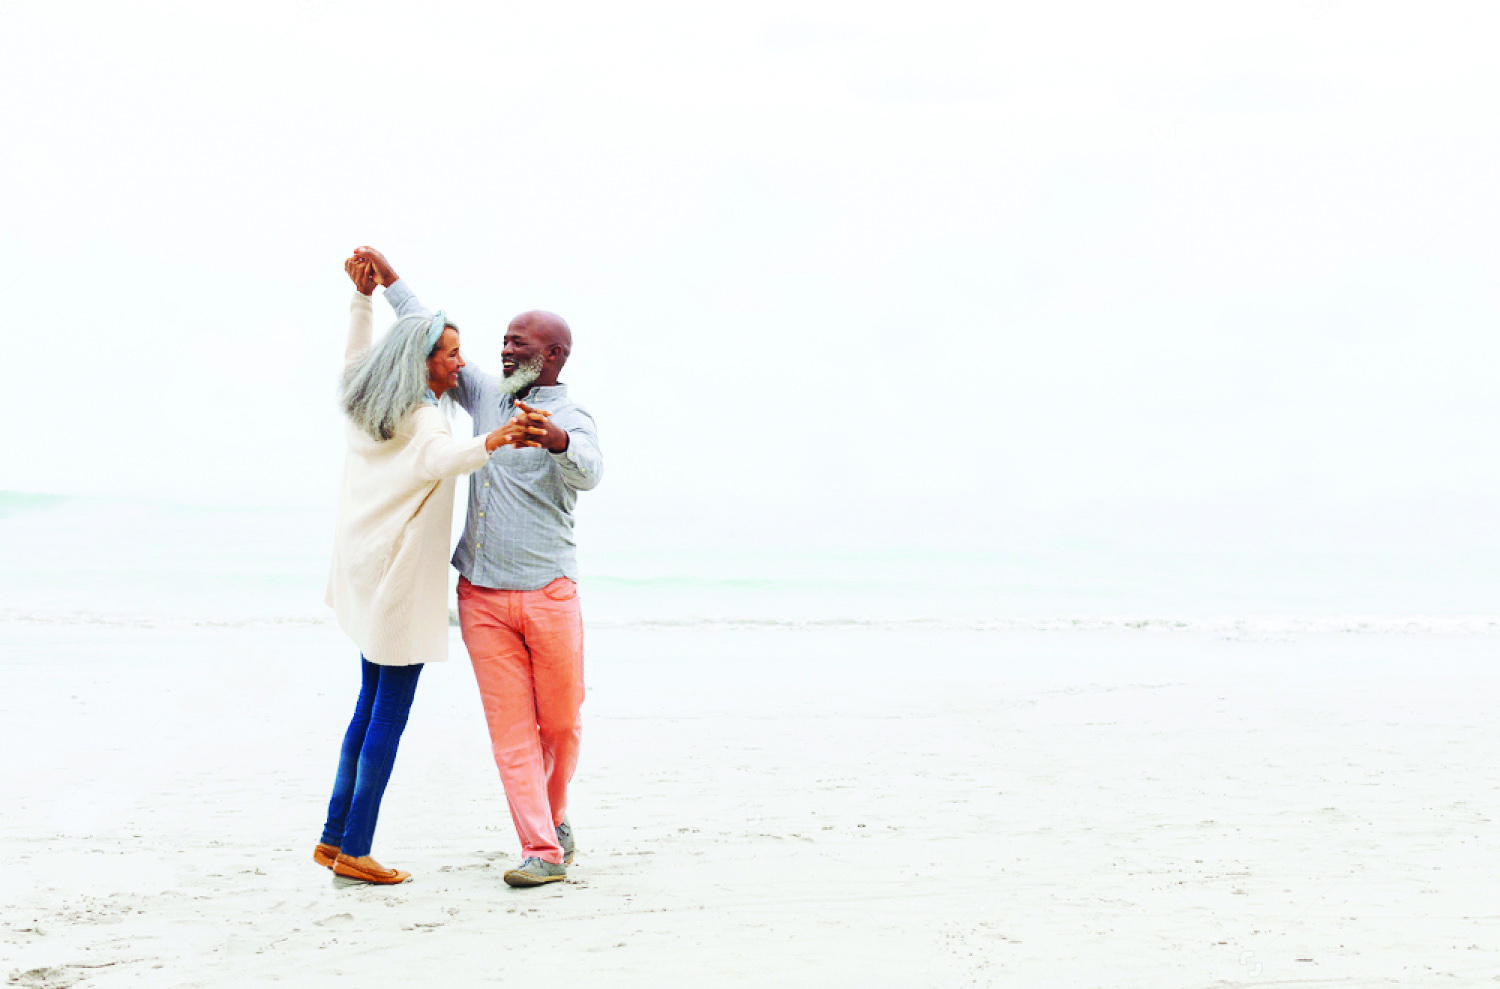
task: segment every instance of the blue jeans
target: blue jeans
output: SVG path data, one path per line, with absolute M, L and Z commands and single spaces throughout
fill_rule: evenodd
M 356 858 L 370 854 L 381 800 L 388 781 L 423 665 L 385 666 L 372 663 L 361 656 L 362 684 L 352 720 L 345 735 L 322 841 L 339 847 L 343 854 Z

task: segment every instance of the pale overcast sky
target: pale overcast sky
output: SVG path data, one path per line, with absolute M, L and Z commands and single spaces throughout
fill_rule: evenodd
M 0 1 L 1 286 L 7 298 L 4 489 L 248 503 L 332 504 L 343 446 L 333 396 L 348 314 L 342 259 L 358 243 L 382 247 L 427 303 L 449 310 L 473 363 L 495 370 L 502 327 L 519 310 L 548 307 L 571 320 L 577 343 L 565 380 L 599 422 L 609 473 L 582 511 L 597 532 L 740 525 L 753 534 L 846 533 L 903 544 L 1003 544 L 1030 531 L 1223 543 L 1279 532 L 1358 543 L 1493 540 L 1500 493 L 1495 173 L 1500 172 L 1495 6 L 1302 0 L 1248 4 L 1157 3 L 355 4 L 326 0 L 238 5 Z

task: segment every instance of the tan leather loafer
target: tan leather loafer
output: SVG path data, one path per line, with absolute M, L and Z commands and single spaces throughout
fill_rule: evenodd
M 313 860 L 317 865 L 327 868 L 332 869 L 340 852 L 339 847 L 324 843 L 317 843 L 313 855 Z
M 339 854 L 333 865 L 334 885 L 340 888 L 359 884 L 382 885 L 392 885 L 407 882 L 411 877 L 409 872 L 381 867 L 367 868 L 356 863 L 346 855 Z

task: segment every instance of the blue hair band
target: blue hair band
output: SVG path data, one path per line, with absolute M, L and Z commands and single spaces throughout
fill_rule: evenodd
M 437 344 L 444 330 L 448 324 L 444 310 L 438 310 L 433 316 L 428 333 L 427 344 L 427 349 L 429 353 Z

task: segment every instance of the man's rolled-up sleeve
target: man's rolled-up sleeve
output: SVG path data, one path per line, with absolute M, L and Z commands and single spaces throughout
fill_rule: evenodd
M 602 457 L 593 420 L 588 414 L 580 411 L 571 413 L 559 421 L 553 421 L 569 435 L 569 445 L 563 452 L 550 454 L 567 484 L 576 490 L 589 490 L 597 485 L 602 475 Z

